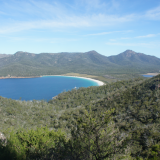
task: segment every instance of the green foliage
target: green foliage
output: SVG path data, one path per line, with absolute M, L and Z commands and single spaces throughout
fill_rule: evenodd
M 126 81 L 119 81 L 115 83 L 108 84 L 104 86 L 75 89 L 71 91 L 61 93 L 54 99 L 48 102 L 42 101 L 35 101 L 31 102 L 21 101 L 16 101 L 0 97 L 0 131 L 4 133 L 8 138 L 8 142 L 7 147 L 1 146 L 1 157 L 3 152 L 7 155 L 19 156 L 24 159 L 24 155 L 37 159 L 60 159 L 65 160 L 80 159 L 117 159 L 128 159 L 159 159 L 160 157 L 159 153 L 160 131 L 160 91 L 158 87 L 159 83 L 160 75 L 157 76 L 146 80 L 138 78 Z M 45 144 L 45 138 L 40 141 L 37 137 L 41 137 L 36 128 L 42 126 L 49 126 L 47 133 L 55 130 L 54 134 L 61 128 L 65 133 L 67 140 L 64 135 L 57 138 L 56 133 L 52 138 L 47 135 L 44 136 L 52 139 L 49 143 Z M 22 135 L 32 135 L 39 135 L 37 136 L 31 136 L 37 140 L 32 144 L 33 148 L 25 141 L 21 140 Z M 15 131 L 10 134 L 7 134 L 6 129 L 11 126 Z M 28 130 L 29 131 L 18 130 L 19 126 Z M 22 152 L 12 146 L 18 146 L 21 148 Z M 36 144 L 42 144 L 42 146 L 38 148 Z M 31 150 L 27 150 L 25 146 L 27 145 Z M 26 140 L 31 142 L 32 138 Z M 11 141 L 10 137 L 15 140 Z M 12 142 L 13 145 L 8 146 Z M 40 151 L 36 150 L 37 147 Z
M 113 121 L 111 121 L 111 115 L 114 111 L 114 109 L 110 110 L 112 111 L 108 111 L 100 113 L 96 115 L 91 111 L 89 112 L 85 111 L 85 115 L 77 120 L 77 124 L 71 131 L 71 137 L 69 141 L 69 147 L 68 145 L 70 156 L 74 159 L 82 159 L 86 160 L 91 159 L 100 160 L 108 158 L 113 158 L 116 152 L 117 153 L 121 153 L 125 146 L 123 143 L 126 137 L 124 135 L 124 137 L 118 134 L 118 130 L 115 126 Z
M 159 160 L 160 158 L 160 144 L 158 144 L 160 143 L 156 144 L 150 147 L 152 148 L 149 150 L 148 158 L 149 156 L 148 160 Z
M 0 159 L 20 160 L 30 159 L 35 159 L 44 157 L 49 153 L 49 149 L 52 148 L 52 149 L 56 147 L 57 143 L 58 143 L 63 140 L 64 142 L 65 140 L 65 136 L 63 132 L 59 131 L 55 132 L 54 130 L 50 131 L 49 130 L 47 127 L 40 127 L 42 128 L 38 128 L 35 130 L 30 130 L 24 131 L 26 130 L 21 129 L 16 132 L 12 131 L 10 134 L 10 138 L 9 138 L 6 146 L 1 146 L 0 149 Z

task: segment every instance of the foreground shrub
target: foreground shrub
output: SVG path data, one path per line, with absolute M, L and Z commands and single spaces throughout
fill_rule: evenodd
M 49 154 L 49 150 L 52 148 L 53 150 L 60 142 L 61 141 L 65 142 L 65 137 L 63 132 L 59 131 L 55 132 L 54 130 L 50 131 L 49 130 L 47 127 L 40 127 L 42 128 L 38 128 L 35 130 L 32 129 L 27 131 L 23 130 L 20 130 L 16 132 L 12 131 L 9 138 L 6 146 L 0 145 L 0 159 L 7 160 L 16 160 L 35 159 L 40 159 L 44 157 L 44 158 Z
M 72 135 L 69 141 L 68 142 L 68 147 L 66 147 L 68 151 L 69 158 L 67 159 L 86 160 L 91 160 L 89 159 L 96 160 L 101 160 L 109 158 L 116 158 L 116 155 L 120 157 L 122 153 L 124 153 L 125 144 L 126 140 L 126 135 L 121 135 L 118 130 L 115 126 L 111 116 L 114 111 L 114 108 L 110 111 L 103 112 L 96 114 L 91 111 L 89 112 L 86 111 L 85 115 L 77 120 L 77 125 L 72 129 L 71 134 Z

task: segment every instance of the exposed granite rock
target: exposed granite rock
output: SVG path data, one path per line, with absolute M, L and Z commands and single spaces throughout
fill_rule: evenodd
M 0 134 L 0 144 L 1 142 L 4 146 L 7 142 L 7 139 L 1 131 Z

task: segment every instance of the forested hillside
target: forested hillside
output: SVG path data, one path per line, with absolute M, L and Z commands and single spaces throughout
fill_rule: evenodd
M 39 101 L 28 102 L 24 101 L 17 101 L 0 97 L 0 132 L 3 132 L 7 139 L 7 143 L 2 143 L 0 149 L 0 159 L 55 159 L 70 160 L 74 159 L 83 160 L 120 159 L 160 159 L 160 79 L 160 75 L 155 77 L 147 80 L 141 79 L 137 79 L 125 81 L 120 81 L 102 86 L 98 87 L 94 87 L 75 89 L 71 91 L 62 93 L 49 102 Z
M 12 55 L 0 55 L 0 76 L 5 76 L 9 75 L 14 76 L 32 76 L 49 75 L 53 75 L 69 73 L 73 72 L 74 73 L 89 74 L 101 76 L 103 75 L 110 74 L 114 75 L 121 74 L 135 74 L 153 72 L 158 72 L 160 67 L 160 59 L 156 57 L 147 55 L 129 50 L 115 56 L 111 56 L 107 57 L 98 53 L 95 51 L 91 51 L 83 53 L 69 53 L 65 52 L 59 53 L 46 53 L 36 54 L 25 52 L 17 52 Z

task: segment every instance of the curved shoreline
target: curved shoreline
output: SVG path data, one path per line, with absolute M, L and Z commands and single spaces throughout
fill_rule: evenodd
M 51 76 L 59 76 L 72 77 L 84 79 L 90 80 L 97 83 L 99 87 L 100 86 L 105 85 L 105 83 L 101 81 L 94 79 L 85 77 L 73 76 L 59 75 L 44 75 L 40 77 Z
M 148 75 L 157 76 L 159 74 L 160 74 L 160 73 L 147 73 L 145 74 L 140 74 L 143 75 Z
M 24 77 L 18 77 L 14 76 L 8 77 L 0 77 L 0 79 L 9 79 L 14 78 L 12 79 L 25 78 L 36 78 L 48 76 L 59 76 L 72 77 L 85 79 L 90 80 L 97 83 L 99 87 L 100 86 L 105 85 L 105 83 L 99 80 L 98 80 L 91 78 L 84 77 L 74 76 L 60 75 L 41 75 L 43 76 L 38 76 Z

